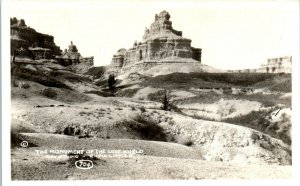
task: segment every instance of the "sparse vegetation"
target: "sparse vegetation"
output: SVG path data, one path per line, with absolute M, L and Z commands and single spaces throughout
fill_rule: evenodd
M 42 93 L 43 95 L 49 98 L 53 98 L 57 97 L 58 94 L 57 93 L 54 89 L 50 88 L 47 88 L 43 90 Z
M 192 146 L 194 144 L 193 141 L 189 140 L 187 141 L 185 141 L 184 144 L 186 146 Z
M 291 135 L 290 131 L 291 127 L 291 123 L 290 118 L 286 117 L 286 115 L 282 116 L 281 120 L 277 121 L 272 121 L 270 117 L 271 113 L 279 109 L 278 107 L 274 107 L 274 108 L 268 111 L 253 111 L 250 113 L 246 115 L 240 116 L 233 118 L 224 119 L 223 122 L 225 122 L 239 125 L 251 128 L 262 132 L 268 134 L 273 137 L 279 139 L 288 144 L 291 144 Z
M 110 74 L 107 81 L 108 82 L 108 86 L 110 90 L 114 90 L 115 89 L 115 85 L 116 81 L 115 76 L 112 74 Z
M 144 117 L 146 116 L 143 115 L 137 115 L 134 119 L 133 117 L 133 121 L 138 122 L 134 124 L 135 123 L 130 124 L 130 127 L 136 131 L 142 138 L 146 140 L 163 141 L 167 141 L 167 136 L 165 133 L 163 128 L 159 126 L 156 122 L 150 119 Z M 137 124 L 139 125 L 136 125 Z
M 65 127 L 65 129 L 63 130 L 63 134 L 66 135 L 75 136 L 80 134 L 80 132 L 81 132 L 79 127 L 77 126 L 69 126 Z
M 70 136 L 76 136 L 80 138 L 87 138 L 91 137 L 90 135 L 90 131 L 88 127 L 84 126 L 85 127 L 81 127 L 77 125 L 69 125 L 64 128 L 58 129 L 57 128 L 57 133 L 58 133 Z
M 144 108 L 143 106 L 139 108 L 142 113 L 146 112 L 145 106 Z
M 20 88 L 26 89 L 30 88 L 30 85 L 27 83 L 21 82 Z
M 171 110 L 170 106 L 170 102 L 168 96 L 167 98 L 167 93 L 166 90 L 164 96 L 162 100 L 162 104 L 161 109 L 166 111 L 170 111 Z
M 164 96 L 164 94 L 166 90 L 159 90 L 154 93 L 150 93 L 148 96 L 148 99 L 151 101 L 161 102 L 159 101 L 163 100 Z

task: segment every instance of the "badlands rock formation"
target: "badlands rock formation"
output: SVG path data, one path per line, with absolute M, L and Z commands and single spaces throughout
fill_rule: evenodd
M 82 57 L 78 50 L 76 45 L 71 41 L 70 46 L 69 44 L 68 49 L 65 49 L 61 56 L 58 56 L 57 59 L 63 66 L 67 66 L 69 65 L 83 63 L 83 64 L 88 66 L 89 67 L 94 65 L 94 58 L 93 56 L 89 57 Z
M 15 61 L 20 61 L 20 58 L 29 58 L 35 60 L 42 60 L 47 59 L 47 61 L 55 59 L 59 63 L 64 66 L 68 66 L 74 64 L 82 64 L 88 68 L 94 64 L 94 60 L 93 56 L 89 57 L 82 57 L 77 48 L 72 41 L 68 48 L 63 53 L 60 49 L 54 42 L 54 37 L 50 35 L 44 34 L 38 32 L 26 25 L 23 19 L 18 20 L 16 17 L 10 19 L 11 27 L 11 55 L 15 55 L 19 59 Z
M 19 53 L 19 55 L 34 57 L 32 58 L 37 59 L 43 58 L 50 59 L 57 55 L 61 54 L 60 46 L 59 48 L 54 42 L 54 37 L 50 35 L 44 34 L 38 32 L 32 28 L 28 27 L 23 19 L 18 20 L 16 17 L 10 19 L 11 31 L 11 54 L 12 54 L 18 49 L 22 49 Z
M 135 42 L 133 47 L 127 50 L 125 49 L 121 49 L 113 56 L 111 64 L 112 67 L 121 68 L 137 64 L 146 63 L 151 64 L 151 62 L 158 63 L 162 62 L 165 63 L 175 63 L 190 62 L 201 63 L 201 55 L 202 49 L 198 48 L 191 47 L 191 40 L 186 38 L 182 37 L 182 32 L 174 29 L 173 30 L 172 23 L 170 20 L 170 14 L 166 11 L 162 11 L 158 16 L 156 13 L 154 22 L 151 24 L 150 29 L 146 28 L 145 31 L 142 42 Z

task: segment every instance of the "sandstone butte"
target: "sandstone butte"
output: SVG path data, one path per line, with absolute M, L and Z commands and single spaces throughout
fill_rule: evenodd
M 172 28 L 172 21 L 170 21 L 170 14 L 165 10 L 160 13 L 155 15 L 155 19 L 150 28 L 146 28 L 145 31 L 142 42 L 135 42 L 132 48 L 130 48 L 127 50 L 123 48 L 119 49 L 113 57 L 110 66 L 109 64 L 110 69 L 118 70 L 140 65 L 144 66 L 152 67 L 158 64 L 175 63 L 196 63 L 201 64 L 201 60 L 202 48 L 195 48 L 190 45 L 193 40 L 182 37 L 182 31 L 178 31 Z

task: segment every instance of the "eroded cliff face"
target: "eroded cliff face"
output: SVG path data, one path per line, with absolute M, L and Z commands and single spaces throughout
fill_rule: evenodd
M 169 20 L 171 16 L 167 11 L 162 11 L 158 16 L 156 13 L 154 22 L 151 24 L 150 29 L 146 28 L 143 38 L 143 41 L 139 43 L 135 42 L 132 48 L 129 49 L 121 53 L 119 52 L 113 56 L 111 66 L 118 67 L 123 67 L 146 62 L 162 62 L 166 61 L 171 62 L 201 62 L 201 54 L 202 50 L 198 48 L 191 47 L 191 40 L 186 38 L 182 37 L 182 32 L 177 30 L 173 29 L 171 20 Z
M 26 56 L 32 57 L 32 50 L 35 53 L 39 52 L 43 53 L 43 52 L 47 51 L 47 58 L 53 58 L 57 55 L 61 55 L 61 51 L 60 49 L 54 42 L 54 37 L 50 35 L 44 34 L 38 32 L 32 28 L 28 27 L 23 19 L 18 20 L 17 18 L 12 18 L 10 19 L 11 31 L 11 54 L 13 54 L 15 50 L 23 48 L 21 49 L 23 50 L 22 54 Z

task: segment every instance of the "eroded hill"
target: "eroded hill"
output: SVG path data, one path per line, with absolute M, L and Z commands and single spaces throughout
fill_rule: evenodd
M 107 80 L 100 76 L 96 83 L 89 74 L 82 75 L 75 73 L 69 68 L 47 63 L 43 65 L 26 65 L 16 72 L 16 83 L 19 87 L 12 87 L 12 174 L 14 180 L 31 179 L 155 179 L 192 179 L 215 178 L 285 178 L 290 176 L 292 160 L 290 131 L 291 123 L 291 106 L 290 75 L 252 74 L 237 74 L 183 73 L 155 76 L 143 76 L 137 73 L 118 77 L 115 90 L 109 90 L 107 86 Z M 74 167 L 72 158 L 68 156 L 51 156 L 36 154 L 36 150 L 46 150 L 49 149 L 81 149 L 85 150 L 96 149 L 118 149 L 125 150 L 132 149 L 143 150 L 143 154 L 137 154 L 133 157 L 103 158 L 105 157 L 92 158 L 95 154 L 86 155 L 95 163 L 89 174 Z M 165 89 L 172 106 L 170 112 L 161 109 Z M 20 147 L 20 143 L 25 140 L 29 142 L 29 146 L 25 148 Z M 123 171 L 124 167 L 131 167 L 129 172 Z M 205 170 L 210 170 L 208 175 Z M 150 176 L 149 171 L 153 172 Z

